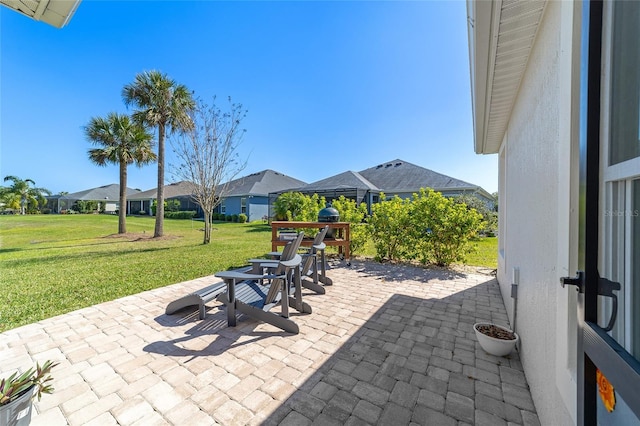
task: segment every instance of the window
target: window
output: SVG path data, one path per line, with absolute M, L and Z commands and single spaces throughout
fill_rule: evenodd
M 247 199 L 245 198 L 241 198 L 241 214 L 246 214 L 247 210 L 246 203 Z

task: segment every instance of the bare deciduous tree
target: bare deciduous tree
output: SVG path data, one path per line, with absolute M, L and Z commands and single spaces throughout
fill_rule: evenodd
M 194 125 L 192 129 L 171 139 L 171 145 L 180 162 L 178 165 L 172 165 L 172 172 L 175 177 L 192 183 L 192 196 L 195 201 L 203 210 L 205 227 L 203 245 L 211 242 L 211 229 L 213 211 L 225 196 L 228 190 L 228 183 L 234 179 L 246 166 L 246 160 L 240 159 L 237 149 L 241 142 L 246 130 L 241 128 L 241 124 L 247 113 L 240 104 L 234 103 L 228 98 L 229 106 L 228 110 L 223 110 L 216 105 L 216 98 L 214 97 L 210 106 L 199 98 L 196 102 L 196 107 L 191 115 Z

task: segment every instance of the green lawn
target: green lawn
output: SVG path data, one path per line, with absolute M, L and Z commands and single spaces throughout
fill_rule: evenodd
M 132 237 L 128 238 L 114 237 L 112 233 L 117 232 L 117 216 L 101 215 L 34 215 L 30 216 L 0 216 L 0 288 L 0 331 L 16 327 L 80 308 L 147 290 L 215 273 L 233 266 L 242 266 L 245 259 L 255 257 L 270 251 L 271 231 L 269 225 L 251 224 L 215 223 L 211 245 L 202 245 L 202 222 L 179 220 L 165 220 L 165 238 L 158 240 Z M 128 217 L 127 230 L 145 237 L 153 235 L 154 217 Z
M 493 269 L 497 269 L 498 249 L 498 237 L 482 237 L 484 238 L 479 238 L 473 241 L 473 244 L 476 245 L 477 249 L 474 253 L 469 254 L 465 263 L 472 266 L 479 266 L 488 267 Z
M 269 226 L 261 223 L 241 224 L 223 222 L 215 223 L 211 245 L 202 245 L 202 222 L 183 220 L 165 220 L 165 237 L 161 239 L 150 239 L 154 226 L 154 217 L 127 217 L 127 228 L 130 234 L 127 238 L 112 235 L 117 231 L 117 216 L 103 215 L 29 215 L 25 216 L 0 216 L 0 332 L 84 307 L 136 293 L 208 275 L 236 266 L 242 266 L 246 259 L 260 256 L 271 249 L 271 231 Z M 466 263 L 496 268 L 497 238 L 479 239 L 479 251 Z

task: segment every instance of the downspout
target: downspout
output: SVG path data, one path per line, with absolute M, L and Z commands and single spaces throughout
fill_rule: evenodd
M 517 333 L 516 327 L 517 313 L 518 290 L 519 280 L 519 268 L 515 267 L 512 270 L 511 296 L 513 299 L 513 318 L 512 327 L 513 331 Z M 521 338 L 517 344 L 520 345 L 521 343 Z M 517 348 L 520 350 L 520 347 Z

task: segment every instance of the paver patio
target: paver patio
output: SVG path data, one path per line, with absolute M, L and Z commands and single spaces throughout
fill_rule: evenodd
M 205 320 L 198 320 L 197 309 L 166 317 L 164 312 L 167 302 L 211 283 L 216 278 L 207 277 L 134 295 L 62 315 L 0 334 L 1 371 L 30 367 L 35 360 L 53 359 L 61 363 L 53 371 L 55 392 L 38 401 L 31 425 L 246 425 L 314 425 L 405 424 L 428 425 L 535 425 L 539 423 L 517 352 L 503 358 L 487 355 L 478 345 L 471 325 L 484 319 L 506 324 L 507 318 L 497 283 L 491 276 L 356 261 L 350 266 L 342 264 L 327 273 L 335 281 L 324 296 L 305 292 L 305 299 L 313 308 L 313 314 L 292 316 L 301 328 L 298 336 L 285 333 L 274 327 L 241 317 L 236 328 L 226 327 L 226 313 L 220 304 L 211 303 Z

